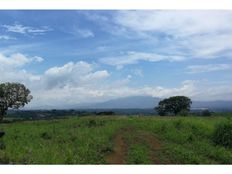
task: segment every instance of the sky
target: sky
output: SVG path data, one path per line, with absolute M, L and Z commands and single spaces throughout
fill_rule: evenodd
M 46 10 L 15 11 L 0 10 L 0 83 L 9 82 L 17 82 L 22 83 L 32 91 L 33 99 L 27 108 L 49 106 L 53 107 L 66 108 L 85 103 L 100 102 L 122 97 L 133 96 L 150 96 L 164 98 L 179 95 L 189 96 L 192 100 L 202 100 L 206 101 L 217 100 L 232 100 L 232 10 L 226 10 L 138 10 L 127 11 L 123 10 L 114 11 L 108 10 L 78 10 L 74 11 L 68 10 Z

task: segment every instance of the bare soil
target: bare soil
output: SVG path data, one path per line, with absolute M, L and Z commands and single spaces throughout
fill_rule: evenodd
M 124 164 L 126 159 L 127 152 L 129 148 L 129 144 L 126 144 L 129 142 L 126 142 L 123 136 L 126 133 L 130 133 L 133 138 L 133 143 L 144 143 L 148 144 L 150 151 L 149 157 L 154 164 L 159 164 L 164 163 L 160 161 L 158 157 L 156 157 L 156 152 L 162 150 L 161 144 L 160 143 L 158 139 L 153 135 L 147 132 L 143 131 L 144 132 L 138 131 L 140 132 L 135 131 L 133 127 L 124 127 L 126 128 L 121 128 L 119 132 L 115 135 L 114 141 L 114 145 L 113 152 L 105 157 L 106 162 L 109 164 Z
M 115 147 L 114 145 L 113 153 L 110 154 L 106 156 L 106 162 L 109 164 L 122 164 L 124 163 L 125 155 L 126 157 L 127 148 L 125 142 L 124 142 L 122 134 L 120 133 L 121 134 L 117 134 L 114 141 Z

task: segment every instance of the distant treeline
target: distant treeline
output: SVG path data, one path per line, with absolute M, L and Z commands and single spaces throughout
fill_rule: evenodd
M 21 120 L 35 120 L 61 118 L 66 118 L 69 116 L 84 116 L 97 115 L 95 116 L 102 115 L 140 115 L 149 116 L 154 115 L 157 113 L 152 109 L 82 109 L 76 110 L 72 109 L 66 110 L 59 110 L 53 109 L 51 110 L 9 110 L 6 117 L 5 122 L 12 120 L 18 121 Z
M 116 115 L 114 114 L 121 115 L 140 115 L 138 114 L 145 115 L 153 115 L 157 112 L 154 111 L 154 109 L 80 109 L 76 110 L 72 109 L 66 110 L 59 110 L 54 109 L 50 110 L 9 110 L 7 116 L 8 114 L 8 118 L 21 118 L 30 119 L 53 118 L 71 116 L 79 116 L 98 115 Z
M 53 119 L 66 118 L 70 116 L 81 116 L 79 117 L 86 116 L 90 116 L 97 115 L 95 116 L 104 115 L 121 115 L 130 116 L 134 115 L 149 116 L 153 116 L 157 115 L 157 114 L 154 109 L 150 108 L 152 109 L 80 109 L 76 110 L 72 109 L 66 110 L 58 110 L 54 109 L 50 110 L 9 110 L 6 119 L 2 122 L 7 122 L 25 120 L 40 120 Z M 192 110 L 189 115 L 196 116 L 205 116 L 216 115 L 220 115 L 224 116 L 226 112 L 223 113 L 222 111 L 216 112 L 208 111 L 211 113 L 209 114 L 204 112 L 206 111 L 203 110 Z M 228 114 L 226 114 L 231 116 L 231 112 Z

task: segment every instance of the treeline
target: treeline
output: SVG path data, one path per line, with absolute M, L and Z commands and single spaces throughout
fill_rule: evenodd
M 69 116 L 83 116 L 92 114 L 86 111 L 80 111 L 71 109 L 69 110 L 59 110 L 53 109 L 51 110 L 9 110 L 7 114 L 8 118 L 23 119 L 31 120 L 44 119 L 62 118 Z
M 76 110 L 72 109 L 66 110 L 58 110 L 54 109 L 50 110 L 9 110 L 6 117 L 10 119 L 5 119 L 5 122 L 7 122 L 11 120 L 18 120 L 16 121 L 23 120 L 34 120 L 47 119 L 62 118 L 66 118 L 69 116 L 81 116 L 100 115 L 114 115 L 116 114 L 112 111 L 100 111 L 98 112 L 94 111 Z
M 75 109 L 68 109 L 60 110 L 56 109 L 48 110 L 8 110 L 6 119 L 7 118 L 24 119 L 30 120 L 39 119 L 61 118 L 63 118 L 69 116 L 84 116 L 97 115 L 95 116 L 102 115 L 144 115 L 146 116 L 155 115 L 156 113 L 154 109 L 150 108 L 151 109 Z

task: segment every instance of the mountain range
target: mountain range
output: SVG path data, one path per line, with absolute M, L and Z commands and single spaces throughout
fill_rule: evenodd
M 47 109 L 45 110 L 56 109 L 109 109 L 154 109 L 162 99 L 162 98 L 153 97 L 149 96 L 132 96 L 128 97 L 118 98 L 102 102 L 94 103 L 91 102 L 87 103 L 68 105 L 58 105 L 60 106 L 47 105 L 35 106 L 37 107 L 24 108 L 27 110 L 42 110 Z M 191 109 L 193 110 L 197 110 L 207 108 L 211 110 L 212 111 L 232 111 L 232 100 L 230 101 L 223 100 L 207 101 L 199 101 L 193 100 L 192 102 Z
M 132 108 L 141 109 L 148 109 L 153 108 L 158 105 L 159 101 L 163 99 L 149 96 L 133 96 L 131 97 L 127 97 L 114 99 L 99 103 L 93 103 L 77 106 L 77 109 L 81 108 L 86 109 L 91 109 L 89 108 L 98 109 L 134 109 Z M 232 101 L 221 101 L 219 100 L 215 101 L 192 101 L 191 109 L 198 109 L 207 108 L 211 110 L 219 110 L 217 109 L 226 110 L 232 110 Z

